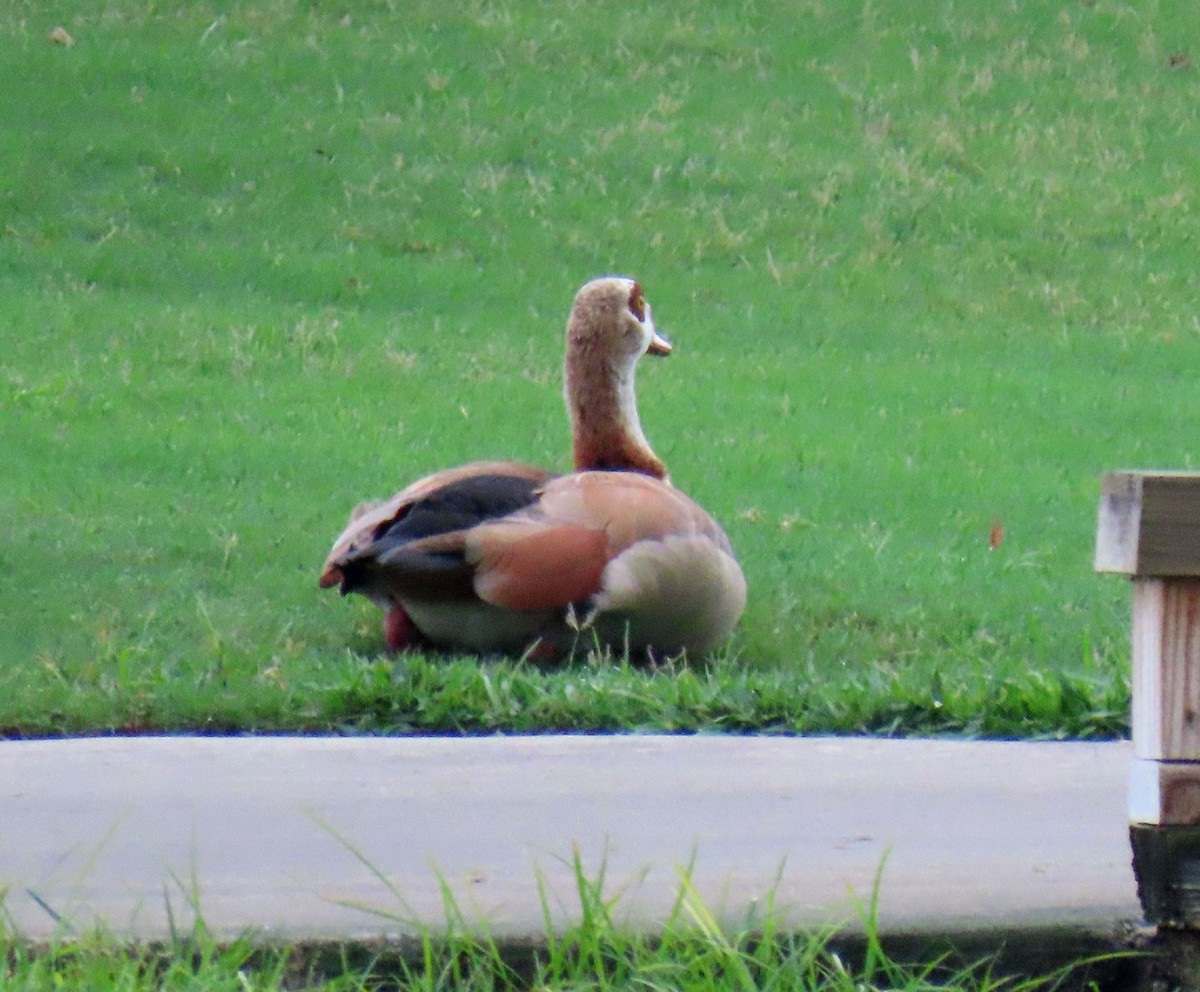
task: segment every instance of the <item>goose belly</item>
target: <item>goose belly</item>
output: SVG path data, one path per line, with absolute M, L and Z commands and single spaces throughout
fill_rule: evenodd
M 521 652 L 540 637 L 544 636 L 560 622 L 561 611 L 517 611 L 500 608 L 482 601 L 468 602 L 426 601 L 403 597 L 401 604 L 415 625 L 426 638 L 438 646 L 456 648 L 475 653 L 506 652 Z
M 746 605 L 746 582 L 735 558 L 708 538 L 694 535 L 674 535 L 663 538 L 638 542 L 612 560 L 603 573 L 601 591 L 594 600 L 593 622 L 600 639 L 618 648 L 625 644 L 638 651 L 650 649 L 659 654 L 704 653 L 732 632 Z

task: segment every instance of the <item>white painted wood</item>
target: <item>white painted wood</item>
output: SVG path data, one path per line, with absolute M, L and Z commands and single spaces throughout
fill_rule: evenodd
M 606 866 L 608 892 L 623 892 L 618 914 L 635 926 L 654 928 L 669 914 L 685 865 L 708 906 L 723 920 L 743 922 L 773 888 L 783 922 L 811 927 L 853 920 L 883 866 L 879 921 L 885 933 L 994 933 L 1040 927 L 1110 933 L 1118 923 L 1141 918 L 1130 863 L 1125 799 L 1131 759 L 1129 744 L 627 736 L 458 739 L 270 738 L 98 739 L 0 743 L 0 889 L 7 888 L 5 911 L 22 934 L 44 938 L 56 928 L 45 906 L 85 929 L 101 919 L 119 935 L 165 937 L 168 899 L 181 926 L 189 925 L 192 889 L 207 923 L 220 936 L 250 928 L 277 939 L 359 939 L 412 933 L 416 920 L 437 929 L 444 921 L 440 873 L 468 919 L 507 939 L 533 939 L 544 932 L 538 872 L 558 926 L 579 915 L 570 860 L 575 849 L 592 876 Z
M 1166 755 L 1163 739 L 1162 644 L 1164 589 L 1162 579 L 1136 579 L 1131 582 L 1132 598 L 1132 630 L 1131 733 L 1137 758 L 1160 760 Z
M 1158 774 L 1161 763 L 1157 761 L 1135 758 L 1131 766 L 1129 789 L 1129 818 L 1131 823 L 1156 825 L 1162 822 L 1161 788 Z

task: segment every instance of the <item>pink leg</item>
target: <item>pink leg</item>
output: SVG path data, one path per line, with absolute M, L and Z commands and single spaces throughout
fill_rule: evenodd
M 412 646 L 418 635 L 417 630 L 406 611 L 400 605 L 394 605 L 385 613 L 384 624 L 384 635 L 389 650 L 393 652 L 399 652 L 407 649 Z
M 525 653 L 525 657 L 538 664 L 546 664 L 556 662 L 560 659 L 559 649 L 543 638 Z

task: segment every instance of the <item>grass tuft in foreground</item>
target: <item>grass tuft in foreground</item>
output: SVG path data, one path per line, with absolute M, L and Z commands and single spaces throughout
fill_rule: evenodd
M 445 930 L 437 935 L 421 930 L 401 947 L 288 948 L 264 946 L 247 936 L 222 944 L 201 923 L 162 946 L 126 944 L 100 933 L 35 948 L 0 926 L 0 988 L 33 992 L 68 989 L 108 992 L 325 990 L 332 992 L 390 989 L 397 992 L 611 990 L 671 990 L 675 992 L 877 992 L 1052 992 L 1063 987 L 1096 989 L 1100 976 L 1110 976 L 1131 958 L 1121 952 L 1089 958 L 1039 976 L 1002 971 L 993 958 L 962 965 L 952 953 L 927 952 L 924 962 L 901 961 L 887 951 L 877 929 L 877 894 L 859 910 L 862 934 L 846 941 L 833 926 L 811 934 L 784 929 L 770 897 L 762 909 L 733 927 L 718 920 L 691 885 L 683 869 L 674 907 L 661 931 L 651 936 L 623 924 L 619 898 L 604 892 L 604 876 L 587 878 L 576 858 L 577 922 L 556 932 L 548 917 L 544 940 L 534 949 L 503 946 L 478 927 L 471 927 L 447 888 Z M 401 915 L 379 912 L 408 932 L 414 932 Z

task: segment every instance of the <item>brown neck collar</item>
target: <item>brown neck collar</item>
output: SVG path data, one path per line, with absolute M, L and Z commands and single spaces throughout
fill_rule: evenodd
M 650 449 L 633 438 L 622 428 L 616 427 L 601 431 L 577 431 L 574 443 L 574 466 L 576 472 L 595 471 L 621 471 L 642 473 L 664 481 L 668 476 L 664 464 Z

